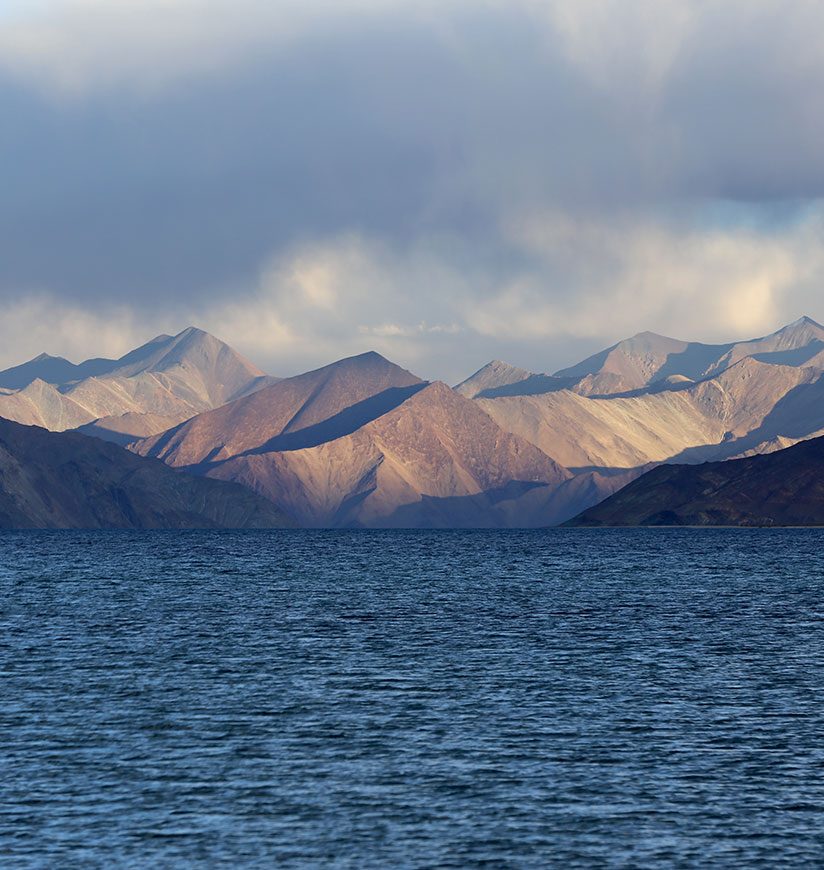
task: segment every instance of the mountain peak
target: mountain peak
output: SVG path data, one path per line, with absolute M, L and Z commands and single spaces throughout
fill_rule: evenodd
M 210 381 L 226 381 L 226 386 L 234 385 L 238 377 L 245 382 L 265 374 L 220 339 L 197 327 L 190 326 L 173 336 L 161 335 L 123 356 L 107 373 L 119 376 L 131 377 L 145 371 L 164 372 L 184 366 L 192 370 L 197 369 Z M 228 400 L 228 396 L 221 393 L 220 402 Z
M 201 351 L 206 353 L 219 352 L 222 348 L 236 354 L 233 348 L 220 339 L 208 332 L 196 327 L 189 327 L 168 340 L 166 349 L 168 354 L 177 354 Z
M 193 326 L 189 326 L 174 336 L 161 336 L 160 339 L 165 338 L 176 342 L 189 339 L 210 339 L 218 341 L 215 336 L 200 328 Z
M 802 315 L 801 317 L 789 324 L 776 331 L 782 333 L 796 330 L 801 328 L 810 327 L 824 331 L 824 327 L 812 318 L 806 315 Z
M 356 360 L 361 359 L 365 360 L 378 361 L 392 364 L 391 361 L 378 352 L 373 350 L 371 350 L 350 357 L 349 359 Z
M 739 343 L 739 347 L 747 349 L 749 353 L 762 353 L 766 351 L 784 351 L 792 349 L 796 350 L 816 344 L 820 345 L 824 338 L 824 327 L 811 318 L 805 315 L 773 332 L 761 338 Z
M 196 464 L 219 453 L 224 458 L 264 445 L 284 436 L 295 437 L 295 433 L 307 430 L 317 433 L 322 423 L 334 431 L 347 425 L 346 418 L 341 422 L 340 415 L 355 408 L 354 416 L 379 412 L 394 400 L 400 400 L 414 388 L 422 388 L 426 382 L 375 352 L 371 351 L 339 360 L 321 368 L 285 379 L 208 412 L 200 414 L 166 435 L 144 441 L 141 450 L 165 459 L 173 454 L 178 462 L 185 455 L 187 464 Z
M 484 391 L 512 385 L 532 377 L 532 373 L 524 369 L 517 367 L 498 359 L 494 359 L 482 367 L 468 378 L 456 386 L 455 390 L 460 394 L 468 398 L 474 398 Z
M 53 385 L 38 377 L 36 377 L 20 392 L 24 392 L 28 390 L 32 391 L 45 389 L 54 391 L 56 389 Z
M 686 344 L 684 341 L 647 330 L 635 334 L 631 337 L 620 342 L 615 347 L 616 349 L 631 348 L 640 345 L 645 347 L 666 348 L 680 347 Z
M 520 378 L 529 376 L 532 373 L 522 368 L 513 365 L 499 359 L 494 359 L 488 363 L 472 376 L 472 378 L 484 372 L 489 373 L 518 376 Z
M 633 335 L 629 340 L 636 339 L 658 339 L 670 341 L 671 340 L 675 340 L 668 337 L 650 330 L 643 330 Z
M 40 379 L 55 384 L 66 382 L 75 379 L 80 368 L 62 357 L 54 356 L 46 353 L 42 353 L 36 357 L 22 364 L 0 372 L 0 387 L 15 390 L 22 389 L 36 379 Z
M 374 349 L 343 358 L 331 364 L 331 365 L 358 363 L 366 363 L 374 365 L 387 366 L 398 368 L 403 368 Z
M 395 371 L 410 373 L 401 366 L 388 359 L 376 351 L 372 350 L 340 359 L 313 372 L 329 372 L 353 370 L 366 372 Z M 417 377 L 413 375 L 414 381 L 420 381 Z

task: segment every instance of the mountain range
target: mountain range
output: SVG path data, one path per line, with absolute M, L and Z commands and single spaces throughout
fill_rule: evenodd
M 0 528 L 277 528 L 292 525 L 292 521 L 268 501 L 240 486 L 178 473 L 160 463 L 135 456 L 117 445 L 73 432 L 54 433 L 0 419 Z
M 766 337 L 732 344 L 714 345 L 681 342 L 644 332 L 555 375 L 510 375 L 509 384 L 501 363 L 492 363 L 455 388 L 473 397 L 488 414 L 572 469 L 642 468 L 652 462 L 713 460 L 769 451 L 824 432 L 824 407 L 815 398 L 824 393 L 824 328 L 806 317 Z M 490 386 L 490 368 L 501 375 L 496 386 Z
M 682 341 L 648 332 L 643 332 L 622 341 L 570 367 L 550 375 L 533 373 L 497 360 L 488 364 L 455 388 L 470 398 L 495 398 L 501 396 L 528 395 L 567 390 L 590 397 L 625 395 L 652 388 L 667 389 L 706 379 L 718 374 L 748 357 L 761 362 L 794 367 L 809 366 L 824 368 L 824 327 L 806 316 L 765 337 L 724 344 L 709 344 Z
M 689 465 L 661 465 L 650 471 L 601 503 L 568 522 L 573 526 L 824 526 L 824 438 L 816 438 L 776 452 L 736 460 Z
M 265 374 L 223 342 L 193 327 L 173 336 L 160 336 L 118 360 L 93 359 L 77 365 L 47 354 L 0 373 L 0 416 L 57 431 L 70 429 L 127 446 L 132 453 L 158 460 L 187 474 L 244 485 L 300 525 L 450 527 L 544 526 L 562 522 L 595 505 L 659 463 L 719 461 L 772 452 L 824 433 L 824 327 L 805 317 L 765 337 L 725 344 L 687 342 L 643 332 L 554 374 L 537 373 L 495 360 L 452 389 L 442 382 L 428 382 L 375 353 L 364 353 L 282 381 Z
M 92 359 L 77 365 L 62 358 L 43 354 L 19 366 L 0 372 L 0 417 L 57 431 L 79 428 L 93 435 L 121 443 L 162 431 L 203 411 L 217 407 L 275 381 L 227 345 L 202 330 L 191 327 L 174 336 L 160 335 L 117 360 Z
M 455 525 L 485 526 L 506 525 L 513 510 L 531 524 L 545 524 L 555 516 L 548 501 L 572 475 L 529 442 L 500 428 L 477 406 L 442 383 L 427 383 L 375 353 L 366 353 L 278 383 L 245 398 L 199 416 L 163 434 L 133 444 L 134 451 L 197 473 L 246 484 L 306 525 L 430 526 Z

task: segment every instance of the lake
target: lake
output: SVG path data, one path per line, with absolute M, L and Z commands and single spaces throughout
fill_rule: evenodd
M 573 530 L 519 532 L 3 532 L 0 581 L 0 867 L 414 867 L 811 866 L 824 857 L 824 530 Z

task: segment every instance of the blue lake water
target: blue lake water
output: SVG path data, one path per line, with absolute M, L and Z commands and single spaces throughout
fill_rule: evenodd
M 403 867 L 822 866 L 824 842 L 824 531 L 684 530 L 510 532 L 5 533 L 0 542 L 0 867 Z

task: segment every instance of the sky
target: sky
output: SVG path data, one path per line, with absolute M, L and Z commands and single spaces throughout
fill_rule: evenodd
M 636 332 L 650 330 L 691 340 L 720 341 L 763 335 L 804 314 L 824 321 L 824 4 L 815 0 L 117 0 L 0 1 L 0 367 L 49 351 L 72 359 L 121 354 L 157 334 L 196 325 L 218 335 L 272 374 L 289 375 L 372 348 L 425 377 L 457 382 L 494 357 L 536 371 L 554 371 Z

